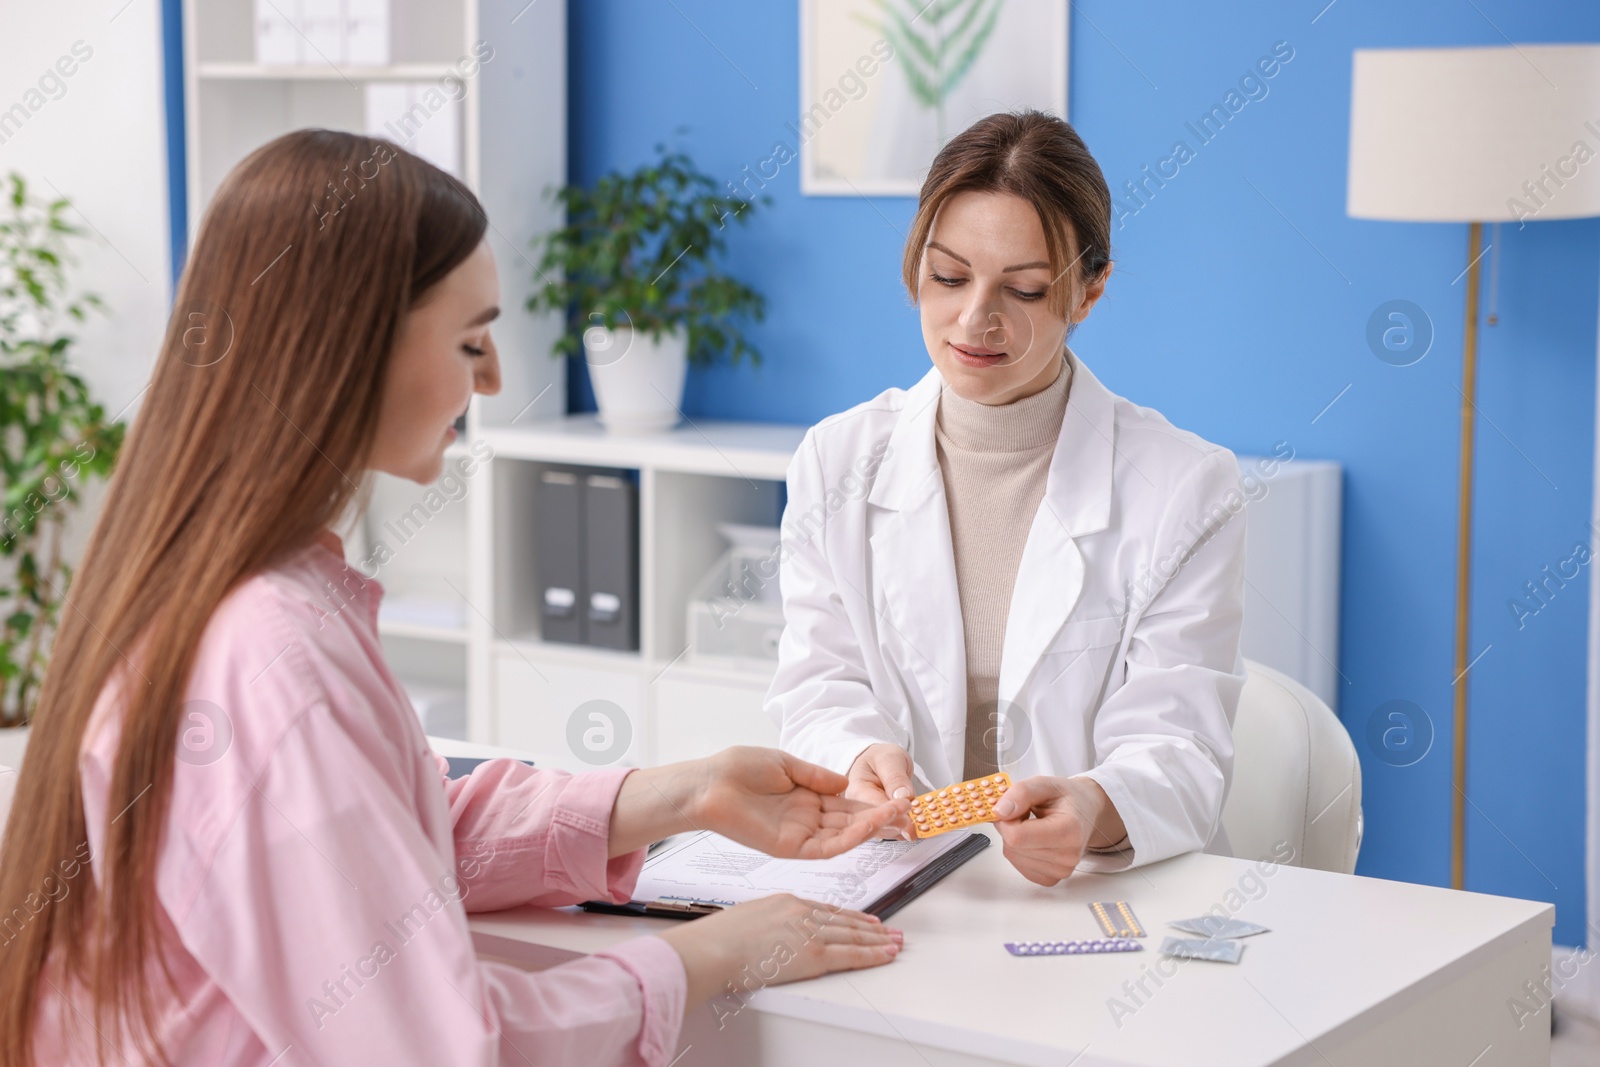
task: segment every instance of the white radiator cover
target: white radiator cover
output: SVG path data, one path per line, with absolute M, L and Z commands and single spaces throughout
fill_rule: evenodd
M 1238 461 L 1247 489 L 1246 587 L 1242 647 L 1244 656 L 1279 670 L 1305 685 L 1337 713 L 1343 677 L 1338 670 L 1342 468 L 1335 462 L 1240 455 Z

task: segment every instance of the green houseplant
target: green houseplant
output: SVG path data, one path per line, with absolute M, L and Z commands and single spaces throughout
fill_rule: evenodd
M 715 261 L 725 250 L 723 231 L 729 222 L 746 223 L 758 202 L 770 204 L 771 197 L 748 199 L 718 193 L 715 180 L 697 170 L 687 154 L 656 145 L 659 158 L 628 173 L 611 172 L 601 177 L 592 189 L 570 185 L 554 193 L 565 210 L 565 226 L 537 238 L 539 282 L 526 304 L 531 311 L 557 310 L 566 316 L 568 328 L 551 348 L 553 356 L 585 355 L 603 422 L 613 432 L 645 432 L 668 428 L 678 423 L 686 364 L 707 365 L 719 359 L 760 361 L 760 353 L 740 332 L 737 319 L 763 320 L 766 305 L 762 295 L 718 269 Z
M 82 478 L 109 474 L 123 439 L 124 425 L 107 420 L 103 406 L 94 400 L 86 382 L 69 367 L 70 324 L 83 322 L 90 309 L 105 310 L 98 296 L 68 293 L 68 239 L 84 233 L 66 219 L 67 200 L 44 202 L 30 195 L 24 178 L 13 172 L 4 181 L 5 194 L 0 205 L 0 504 L 0 728 L 26 724 L 32 713 L 71 570 L 61 554 L 65 523 L 78 506 Z

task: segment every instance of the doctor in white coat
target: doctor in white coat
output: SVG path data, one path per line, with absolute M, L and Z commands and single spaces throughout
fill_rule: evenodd
M 1220 817 L 1233 767 L 1232 720 L 1245 675 L 1239 645 L 1243 601 L 1244 495 L 1235 456 L 1108 390 L 1066 345 L 1066 336 L 1103 294 L 1110 267 L 1111 199 L 1100 169 L 1069 124 L 1042 113 L 990 115 L 949 142 L 930 167 L 908 241 L 904 273 L 934 366 L 912 389 L 891 389 L 810 429 L 790 465 L 779 561 L 786 624 L 765 709 L 780 727 L 782 748 L 850 776 L 849 796 L 879 802 L 1004 769 L 1016 783 L 998 810 L 1005 855 L 1027 879 L 1051 886 L 1075 870 L 1112 871 L 1198 849 L 1227 853 Z M 1172 355 L 1175 375 L 1207 372 Z

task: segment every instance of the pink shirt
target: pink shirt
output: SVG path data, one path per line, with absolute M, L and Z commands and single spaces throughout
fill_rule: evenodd
M 607 951 L 535 974 L 476 958 L 465 914 L 531 903 L 556 907 L 588 899 L 627 900 L 643 863 L 643 850 L 608 860 L 609 817 L 627 768 L 572 775 L 497 759 L 452 782 L 382 654 L 375 625 L 383 586 L 348 567 L 331 533 L 286 563 L 246 581 L 221 603 L 206 628 L 188 695 L 157 881 L 162 938 L 180 996 L 163 1007 L 161 1034 L 176 1065 L 315 1065 L 667 1064 L 675 1053 L 687 984 L 679 955 L 659 937 L 639 937 Z M 90 847 L 101 852 L 116 733 L 114 686 L 108 686 L 81 758 Z M 75 1011 L 45 983 L 36 1048 L 40 1064 L 93 1062 L 88 1041 L 62 1039 L 57 1027 L 63 1016 L 80 1039 L 88 1030 L 84 994 L 70 990 Z M 114 1042 L 130 1063 L 140 1057 L 123 1034 Z M 65 991 L 54 965 L 45 974 Z

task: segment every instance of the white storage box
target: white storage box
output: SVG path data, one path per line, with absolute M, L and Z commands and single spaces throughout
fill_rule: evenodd
M 691 660 L 727 666 L 767 668 L 777 661 L 778 643 L 784 624 L 778 574 L 778 529 L 724 524 L 718 528 L 733 545 L 694 587 L 687 609 L 687 628 Z
M 463 691 L 422 683 L 402 681 L 402 685 L 422 724 L 427 735 L 466 740 L 466 697 Z
M 267 65 L 342 65 L 381 66 L 390 64 L 391 16 L 389 0 L 254 0 L 255 19 L 254 26 L 256 63 Z

